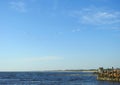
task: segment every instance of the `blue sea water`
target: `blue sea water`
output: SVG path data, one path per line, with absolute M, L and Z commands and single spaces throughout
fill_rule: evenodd
M 0 72 L 0 85 L 120 85 L 120 83 L 118 82 L 101 81 L 99 81 L 95 78 L 98 76 L 92 73 L 86 72 Z

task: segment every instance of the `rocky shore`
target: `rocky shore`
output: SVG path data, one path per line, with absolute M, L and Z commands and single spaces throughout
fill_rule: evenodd
M 98 75 L 97 79 L 100 80 L 114 81 L 120 82 L 120 69 L 115 69 L 113 68 L 109 69 L 99 68 L 98 71 Z

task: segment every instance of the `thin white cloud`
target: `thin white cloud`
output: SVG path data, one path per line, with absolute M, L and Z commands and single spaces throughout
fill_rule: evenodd
M 47 56 L 45 57 L 27 57 L 22 59 L 23 61 L 28 62 L 42 62 L 49 61 L 53 61 L 61 59 L 61 57 L 53 56 Z
M 63 57 L 53 56 L 46 56 L 42 57 L 16 57 L 18 58 L 14 57 L 10 57 L 12 58 L 6 60 L 6 58 L 1 61 L 0 62 L 0 63 L 12 63 L 10 64 L 14 63 L 12 64 L 16 63 L 20 64 L 31 63 L 35 63 L 44 62 L 42 63 L 47 62 L 51 62 L 63 59 Z M 4 61 L 5 62 L 3 62 L 3 61 Z
M 26 6 L 25 2 L 21 1 L 12 1 L 14 2 L 10 2 L 10 6 L 11 8 L 20 12 L 26 12 L 27 10 L 26 11 Z
M 106 27 L 102 26 L 104 27 L 96 27 L 96 29 L 109 29 L 113 30 L 120 31 L 120 26 L 107 26 L 109 27 L 105 26 Z
M 80 29 L 73 29 L 72 32 L 80 32 Z
M 84 24 L 97 25 L 113 24 L 120 24 L 120 11 L 113 11 L 105 9 L 93 8 L 89 8 L 85 9 L 81 9 L 80 11 L 76 11 L 74 12 L 74 16 L 78 18 L 76 19 L 78 19 L 80 23 Z

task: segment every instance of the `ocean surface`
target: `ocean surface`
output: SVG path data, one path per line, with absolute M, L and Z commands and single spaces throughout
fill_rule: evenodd
M 86 72 L 0 72 L 0 85 L 120 85 L 120 83 L 118 82 L 101 81 L 99 81 L 95 78 L 98 76 L 92 73 Z

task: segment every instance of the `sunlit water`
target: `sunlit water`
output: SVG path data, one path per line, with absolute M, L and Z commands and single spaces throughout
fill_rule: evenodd
M 97 76 L 95 74 L 86 72 L 0 72 L 0 85 L 120 85 L 120 83 L 118 82 L 100 81 L 99 82 L 96 78 Z

